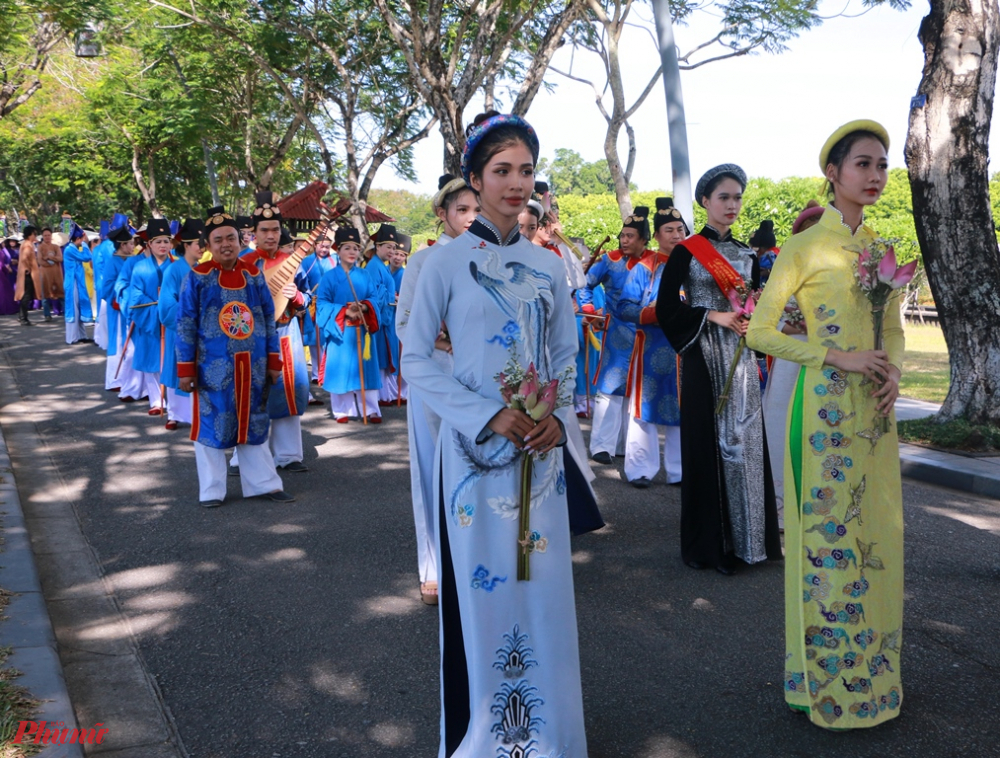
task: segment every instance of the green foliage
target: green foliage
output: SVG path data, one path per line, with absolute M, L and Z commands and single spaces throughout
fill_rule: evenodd
M 432 196 L 428 195 L 415 194 L 405 190 L 372 190 L 367 201 L 384 213 L 395 219 L 394 225 L 402 232 L 413 237 L 413 251 L 428 240 L 437 238 L 440 233 L 437 226 L 437 219 L 431 209 Z M 371 227 L 373 232 L 376 227 Z
M 560 196 L 567 195 L 586 195 L 614 193 L 614 183 L 606 160 L 599 160 L 591 163 L 585 162 L 580 154 L 572 150 L 564 148 L 556 148 L 554 160 L 550 163 L 542 158 L 537 167 L 537 173 L 546 176 L 553 193 Z
M 914 442 L 941 448 L 973 452 L 993 452 L 1000 451 L 1000 428 L 990 425 L 972 425 L 965 418 L 941 423 L 931 417 L 924 419 L 898 421 L 897 426 L 900 440 Z
M 825 204 L 822 193 L 824 181 L 819 178 L 791 177 L 776 181 L 766 178 L 751 178 L 745 191 L 743 209 L 732 230 L 737 239 L 747 241 L 763 220 L 770 219 L 774 222 L 775 234 L 780 246 L 790 235 L 793 222 L 811 198 Z M 920 255 L 913 220 L 909 185 L 905 169 L 892 169 L 882 200 L 866 212 L 866 222 L 881 236 L 901 239 L 896 253 L 904 263 Z M 561 220 L 568 233 L 583 237 L 590 245 L 598 242 L 607 234 L 614 238 L 622 228 L 617 201 L 612 193 L 600 194 L 575 194 L 558 196 Z M 655 207 L 655 197 L 672 194 L 668 191 L 632 192 L 633 207 L 644 206 Z M 705 210 L 698 205 L 695 209 L 695 227 L 700 229 L 706 220 Z M 996 203 L 1000 206 L 1000 181 L 996 181 Z

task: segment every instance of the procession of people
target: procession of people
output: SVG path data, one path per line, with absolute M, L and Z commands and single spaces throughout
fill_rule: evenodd
M 704 171 L 694 190 L 708 223 L 694 231 L 669 196 L 624 217 L 615 250 L 591 252 L 586 240 L 566 237 L 553 193 L 535 175 L 541 138 L 522 117 L 489 111 L 468 126 L 460 176 L 443 175 L 431 204 L 441 235 L 420 245 L 390 222 L 373 229 L 324 221 L 304 239 L 291 238 L 278 196 L 259 191 L 247 218 L 217 206 L 180 224 L 154 218 L 137 230 L 120 214 L 95 235 L 71 222 L 64 238 L 27 224 L 0 245 L 0 282 L 15 290 L 0 305 L 26 325 L 36 301 L 47 319 L 62 313 L 68 344 L 97 341 L 107 358 L 104 389 L 126 403 L 148 400 L 150 416 L 191 436 L 202 508 L 226 505 L 228 476 L 239 476 L 243 496 L 293 503 L 295 474 L 307 474 L 302 437 L 303 414 L 327 392 L 331 417 L 339 424 L 379 425 L 386 405 L 406 406 L 418 581 L 423 602 L 439 606 L 441 643 L 441 758 L 587 756 L 570 538 L 604 526 L 591 483 L 596 469 L 623 457 L 624 484 L 648 490 L 660 474 L 680 491 L 679 541 L 685 566 L 732 577 L 766 561 L 785 561 L 784 700 L 820 728 L 870 728 L 900 713 L 903 577 L 901 484 L 894 416 L 904 347 L 897 292 L 892 293 L 875 333 L 864 267 L 882 243 L 863 216 L 885 189 L 889 135 L 873 121 L 851 121 L 828 138 L 819 154 L 828 200 L 805 208 L 781 248 L 765 223 L 749 245 L 732 237 L 748 182 L 740 166 L 726 162 Z

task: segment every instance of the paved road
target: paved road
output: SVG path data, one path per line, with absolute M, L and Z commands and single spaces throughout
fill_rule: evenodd
M 286 488 L 299 498 L 293 506 L 239 500 L 237 480 L 231 478 L 227 506 L 214 510 L 200 509 L 192 447 L 183 431 L 169 432 L 139 404 L 125 405 L 103 390 L 104 361 L 93 345 L 64 346 L 61 322 L 24 329 L 8 317 L 0 321 L 0 342 L 24 400 L 36 409 L 34 420 L 73 498 L 86 536 L 138 638 L 143 660 L 155 676 L 188 753 L 196 758 L 436 756 L 439 715 L 437 613 L 418 602 L 403 410 L 390 409 L 382 426 L 335 425 L 324 408 L 310 408 L 303 423 L 309 473 L 286 476 Z M 621 483 L 620 466 L 600 467 L 597 488 L 608 528 L 573 541 L 586 719 L 591 758 L 893 756 L 995 756 L 1000 748 L 997 696 L 1000 557 L 1000 502 L 905 483 L 907 596 L 903 676 L 906 700 L 900 718 L 868 732 L 832 733 L 813 727 L 784 707 L 781 691 L 783 633 L 781 564 L 763 565 L 730 578 L 683 568 L 678 554 L 679 492 L 660 481 L 644 492 Z M 70 689 L 74 698 L 87 698 L 88 688 L 78 683 Z M 45 502 L 40 491 L 23 501 Z

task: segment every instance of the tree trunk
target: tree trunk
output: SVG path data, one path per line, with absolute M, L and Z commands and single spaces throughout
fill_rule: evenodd
M 925 51 L 925 64 L 917 96 L 911 111 L 906 149 L 917 234 L 950 355 L 952 385 L 938 418 L 944 421 L 963 416 L 974 422 L 1000 424 L 1000 254 L 991 212 L 988 182 L 988 142 L 996 80 L 1000 19 L 996 0 L 965 0 L 964 4 L 931 0 L 931 12 L 922 21 L 919 35 Z
M 140 161 L 140 150 L 137 146 L 133 145 L 133 155 L 132 166 L 134 179 L 146 206 L 148 207 L 152 218 L 162 218 L 156 202 L 155 193 L 155 179 L 152 175 L 152 153 L 148 156 L 150 164 L 151 175 L 148 185 L 143 173 Z
M 624 167 L 622 165 L 617 145 L 621 125 L 613 122 L 608 125 L 604 147 L 607 162 L 614 184 L 616 197 L 620 210 L 623 219 L 632 213 L 632 206 L 629 186 Z

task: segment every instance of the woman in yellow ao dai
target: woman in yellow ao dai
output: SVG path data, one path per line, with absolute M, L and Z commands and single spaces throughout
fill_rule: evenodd
M 805 711 L 813 723 L 825 728 L 844 729 L 872 727 L 898 715 L 902 700 L 900 657 L 903 607 L 903 527 L 898 443 L 892 407 L 897 396 L 904 349 L 898 294 L 890 299 L 885 317 L 884 351 L 874 351 L 873 308 L 854 277 L 860 250 L 877 237 L 863 222 L 863 208 L 876 202 L 886 183 L 888 135 L 880 124 L 853 121 L 833 134 L 821 153 L 821 166 L 833 189 L 834 198 L 816 226 L 791 238 L 783 248 L 749 327 L 747 341 L 752 348 L 802 365 L 790 403 L 786 430 L 768 430 L 768 434 L 788 433 L 785 460 L 785 602 L 786 624 L 785 700 L 794 709 Z M 786 302 L 794 295 L 806 319 L 808 342 L 800 342 L 776 330 Z M 888 414 L 890 430 L 882 434 L 880 420 Z M 888 378 L 880 389 L 876 375 Z

